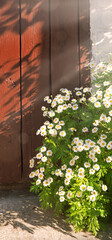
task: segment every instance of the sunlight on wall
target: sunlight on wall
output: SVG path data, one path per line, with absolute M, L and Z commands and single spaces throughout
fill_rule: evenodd
M 112 53 L 112 0 L 90 0 L 90 21 L 91 33 L 92 47 L 92 51 L 93 61 L 94 59 L 97 63 L 98 62 L 102 60 L 108 60 L 108 53 Z

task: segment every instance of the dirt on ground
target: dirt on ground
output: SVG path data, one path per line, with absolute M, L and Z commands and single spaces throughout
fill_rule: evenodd
M 110 224 L 107 229 L 108 232 L 100 231 L 97 237 L 94 237 L 91 233 L 83 232 L 75 233 L 73 227 L 65 222 L 65 217 L 54 217 L 52 211 L 50 210 L 46 212 L 41 209 L 39 201 L 38 196 L 33 194 L 29 192 L 29 189 L 14 189 L 10 190 L 10 189 L 0 190 L 0 240 L 88 240 L 108 240 L 112 239 L 112 225 Z

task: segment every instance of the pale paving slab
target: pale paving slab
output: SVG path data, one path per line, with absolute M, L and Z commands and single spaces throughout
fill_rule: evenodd
M 41 210 L 37 195 L 31 194 L 27 188 L 22 190 L 6 190 L 0 192 L 0 240 L 74 240 L 94 240 L 94 239 L 98 240 L 103 239 L 105 240 L 112 239 L 112 234 L 111 236 L 110 229 L 108 234 L 102 233 L 96 238 L 90 233 L 85 232 L 75 233 L 73 227 L 65 222 L 65 219 L 61 217 L 54 218 L 52 211 L 45 212 Z

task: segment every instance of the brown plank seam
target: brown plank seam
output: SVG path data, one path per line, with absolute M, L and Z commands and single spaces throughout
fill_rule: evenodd
M 79 60 L 78 58 L 79 62 L 79 87 L 81 87 L 81 74 L 80 63 L 81 65 L 80 60 L 81 59 L 80 52 L 80 17 L 79 10 L 80 12 L 79 0 L 77 6 L 78 4 L 78 54 Z
M 51 64 L 51 60 L 52 62 L 51 57 L 51 0 L 49 0 L 49 94 L 52 95 L 52 77 Z
M 21 177 L 22 179 L 23 171 L 23 151 L 22 136 L 22 65 L 21 50 L 21 0 L 19 0 L 19 27 L 20 41 L 20 118 L 21 116 L 20 121 L 20 138 L 21 152 Z

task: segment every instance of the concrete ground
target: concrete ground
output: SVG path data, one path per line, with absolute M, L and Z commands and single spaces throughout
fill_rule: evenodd
M 75 233 L 73 227 L 65 222 L 64 218 L 60 217 L 54 218 L 52 211 L 46 211 L 41 210 L 37 195 L 30 193 L 28 189 L 24 189 L 12 190 L 8 189 L 6 190 L 1 190 L 0 193 L 0 240 L 88 240 L 95 240 L 93 239 L 100 240 L 108 240 L 112 239 L 112 228 L 111 230 L 112 225 L 108 227 L 107 232 L 100 232 L 96 238 L 90 233 L 84 232 Z

